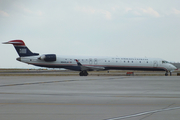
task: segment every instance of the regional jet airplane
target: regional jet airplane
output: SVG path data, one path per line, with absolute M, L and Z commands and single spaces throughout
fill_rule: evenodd
M 164 60 L 159 58 L 137 58 L 117 57 L 82 57 L 62 56 L 58 56 L 55 54 L 45 54 L 39 55 L 39 53 L 35 53 L 31 52 L 22 40 L 12 40 L 8 42 L 4 42 L 4 44 L 13 44 L 19 56 L 17 59 L 18 61 L 33 65 L 42 67 L 55 68 L 63 68 L 71 70 L 80 71 L 79 75 L 81 76 L 85 76 L 89 75 L 87 71 L 91 71 L 98 70 L 96 71 L 105 70 L 112 70 L 110 69 L 119 70 L 137 70 L 156 71 L 166 71 L 164 75 L 168 76 L 168 71 L 170 74 L 176 69 L 177 69 L 175 66 Z

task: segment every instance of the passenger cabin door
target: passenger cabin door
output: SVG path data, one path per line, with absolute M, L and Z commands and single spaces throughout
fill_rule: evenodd
M 153 67 L 158 67 L 158 61 L 154 60 L 156 61 L 153 61 Z

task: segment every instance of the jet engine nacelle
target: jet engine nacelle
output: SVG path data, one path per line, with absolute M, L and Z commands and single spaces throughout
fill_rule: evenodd
M 43 60 L 47 62 L 51 62 L 56 61 L 56 55 L 54 54 L 46 54 L 41 56 L 37 59 Z

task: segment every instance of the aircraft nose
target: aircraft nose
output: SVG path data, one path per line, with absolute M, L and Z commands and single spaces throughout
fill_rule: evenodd
M 171 69 L 176 70 L 177 68 L 177 67 L 171 64 Z
M 174 66 L 174 69 L 177 70 L 178 68 Z

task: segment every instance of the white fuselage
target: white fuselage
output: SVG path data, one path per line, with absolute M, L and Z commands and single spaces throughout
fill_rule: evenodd
M 136 58 L 118 57 L 78 57 L 58 56 L 56 57 L 56 61 L 48 62 L 38 58 L 42 57 L 40 56 L 32 56 L 28 57 L 23 57 L 17 58 L 17 60 L 25 63 L 30 64 L 37 66 L 53 68 L 65 68 L 67 69 L 81 71 L 80 67 L 77 64 L 75 60 L 76 59 L 84 66 L 93 68 L 86 71 L 95 70 L 107 70 L 111 69 L 126 70 L 143 70 L 162 71 L 172 71 L 177 68 L 176 67 L 164 60 L 159 58 Z

